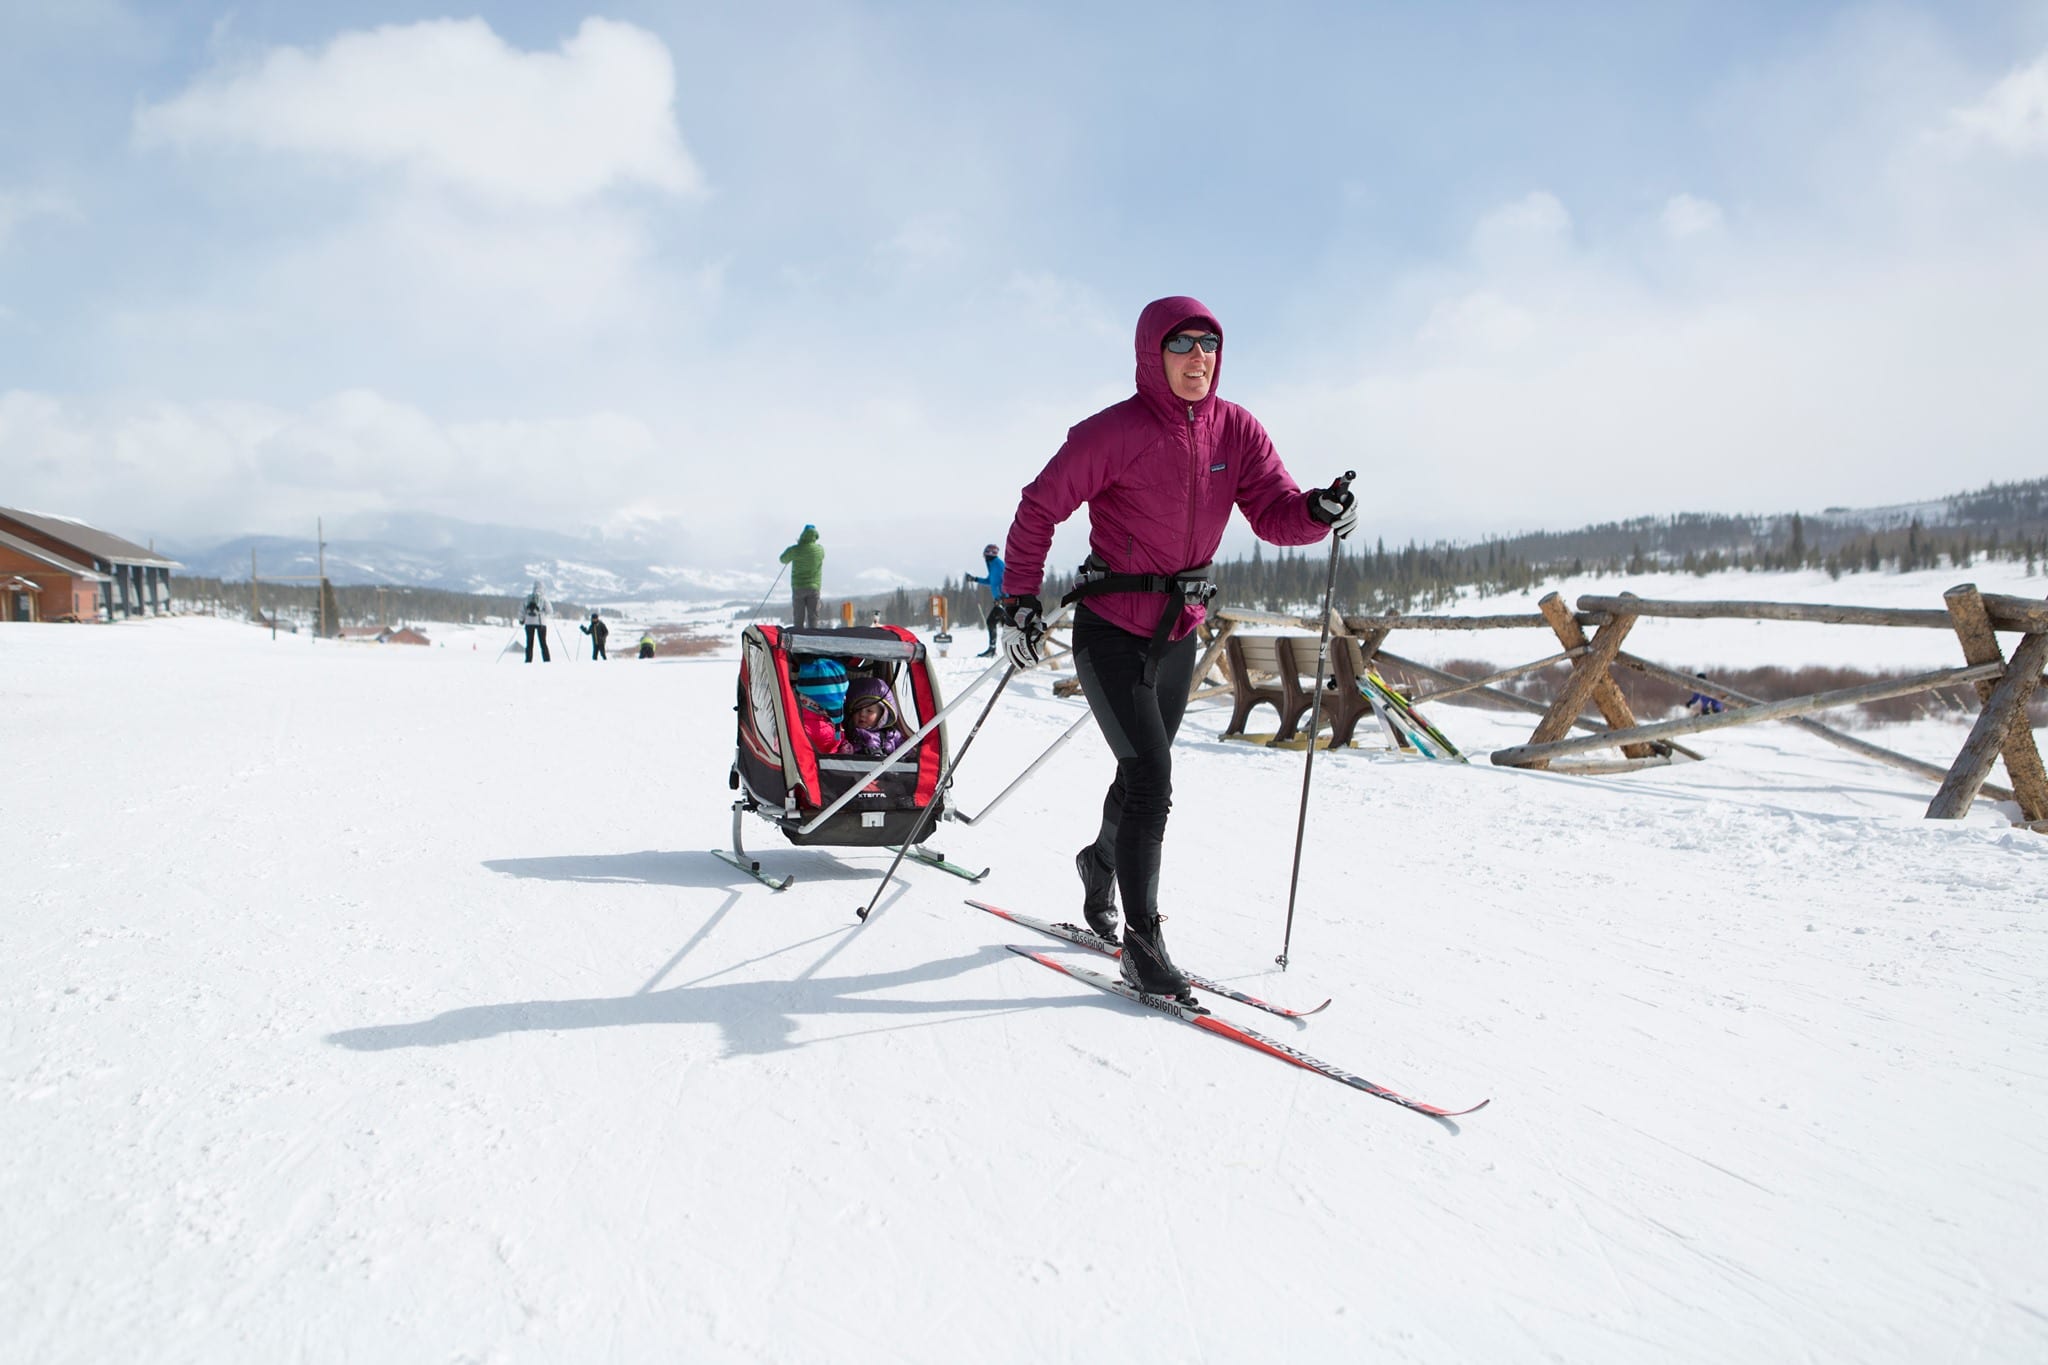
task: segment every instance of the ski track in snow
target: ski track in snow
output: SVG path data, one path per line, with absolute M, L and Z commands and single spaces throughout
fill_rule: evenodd
M 1376 1081 L 1445 1105 L 1494 1100 L 1454 1130 L 1059 978 L 1001 946 L 1038 937 L 961 903 L 970 894 L 1057 919 L 1076 909 L 1070 856 L 1089 835 L 1109 759 L 1084 733 L 985 825 L 943 827 L 934 845 L 996 873 L 979 887 L 912 865 L 868 927 L 853 924 L 889 855 L 794 849 L 757 821 L 748 847 L 797 884 L 778 896 L 704 854 L 727 837 L 733 657 L 519 666 L 497 633 L 434 627 L 433 649 L 315 643 L 197 618 L 0 633 L 7 887 L 0 931 L 0 1360 L 887 1361 L 1173 1359 L 2028 1361 L 2048 1356 L 2042 1107 L 2048 1072 L 2048 839 L 2008 828 L 2011 807 L 1983 801 L 1960 823 L 1921 819 L 1933 787 L 1779 725 L 1699 736 L 1707 761 L 1600 779 L 1492 769 L 1483 753 L 1526 738 L 1535 718 L 1442 705 L 1432 717 L 1478 760 L 1466 766 L 1405 761 L 1369 748 L 1317 757 L 1290 971 L 1276 971 L 1302 756 L 1218 741 L 1227 708 L 1196 706 L 1183 733 L 1163 890 L 1177 958 L 1282 1003 L 1337 1002 L 1303 1028 L 1219 1001 L 1217 1011 Z M 961 775 L 961 804 L 977 811 L 1080 711 L 1040 672 L 1015 680 Z M 1872 601 L 1883 576 L 1798 586 L 1742 575 L 1692 583 L 1695 596 Z M 1946 765 L 1968 729 L 1965 717 L 1874 731 L 1877 741 Z M 1682 662 L 1738 663 L 1728 622 L 1702 626 Z M 939 663 L 951 695 L 983 667 L 959 656 Z M 1938 604 L 1940 588 L 1893 580 L 1899 603 Z

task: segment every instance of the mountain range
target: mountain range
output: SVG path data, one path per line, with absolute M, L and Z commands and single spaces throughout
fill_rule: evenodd
M 517 597 L 539 578 L 558 599 L 595 603 L 757 595 L 767 581 L 761 573 L 669 564 L 652 539 L 629 534 L 599 539 L 530 528 L 474 523 L 426 513 L 396 513 L 358 523 L 325 546 L 325 572 L 336 585 L 388 584 Z M 1819 551 L 1911 526 L 2012 538 L 2048 534 L 2048 477 L 1985 488 L 1922 502 L 1862 508 L 1836 506 L 1816 513 L 1752 515 L 1686 513 L 1495 538 L 1490 542 L 1531 562 L 1559 563 L 1646 551 L 1674 559 L 1685 552 L 1736 554 L 1783 538 L 1796 515 L 1806 544 Z M 252 552 L 258 575 L 267 579 L 316 575 L 322 550 L 312 539 L 246 535 L 213 545 L 165 544 L 189 576 L 248 581 Z
M 638 537 L 581 537 L 548 530 L 469 522 L 426 513 L 395 513 L 356 523 L 349 533 L 325 542 L 324 572 L 335 585 L 398 585 L 497 596 L 520 597 L 538 579 L 557 600 L 591 602 L 718 597 L 759 592 L 765 583 L 758 573 L 720 571 L 666 564 L 657 550 Z M 247 582 L 253 562 L 259 578 L 315 577 L 322 566 L 322 546 L 308 538 L 244 535 L 212 545 L 168 545 L 188 576 Z

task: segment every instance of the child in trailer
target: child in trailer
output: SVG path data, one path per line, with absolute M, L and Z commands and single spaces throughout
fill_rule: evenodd
M 863 676 L 851 680 L 846 693 L 842 752 L 872 757 L 885 757 L 901 747 L 904 739 L 900 714 L 888 683 L 880 678 Z
M 848 694 L 848 677 L 843 665 L 831 658 L 809 658 L 797 665 L 793 677 L 800 726 L 816 752 L 822 755 L 838 754 L 844 750 L 844 740 L 839 727 Z

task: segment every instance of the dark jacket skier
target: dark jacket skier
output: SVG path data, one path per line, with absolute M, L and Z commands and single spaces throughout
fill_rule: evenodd
M 592 611 L 589 623 L 579 628 L 581 632 L 591 636 L 593 660 L 607 660 L 606 640 L 610 630 L 597 611 Z

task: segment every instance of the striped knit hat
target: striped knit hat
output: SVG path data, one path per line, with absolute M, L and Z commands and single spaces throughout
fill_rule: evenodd
M 847 674 L 842 664 L 832 658 L 810 658 L 799 664 L 794 676 L 794 686 L 800 701 L 806 701 L 837 723 L 841 718 L 848 687 Z

